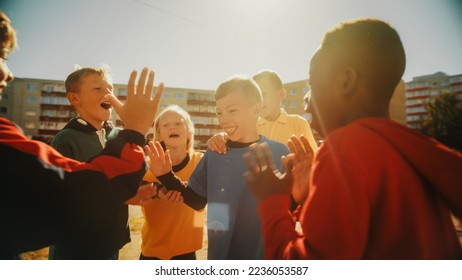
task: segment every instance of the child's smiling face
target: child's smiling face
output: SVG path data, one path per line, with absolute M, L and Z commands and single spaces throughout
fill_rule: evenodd
M 246 143 L 252 142 L 258 140 L 258 135 L 256 127 L 256 123 L 261 109 L 261 103 L 252 104 L 245 95 L 245 93 L 237 92 L 232 92 L 216 101 L 216 111 L 219 123 L 222 128 L 228 135 L 230 140 L 237 142 Z

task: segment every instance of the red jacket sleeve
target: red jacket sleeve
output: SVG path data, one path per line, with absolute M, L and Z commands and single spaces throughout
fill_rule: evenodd
M 135 194 L 146 169 L 143 150 L 140 146 L 144 144 L 144 136 L 134 131 L 126 130 L 120 132 L 119 136 L 108 142 L 106 147 L 100 155 L 85 163 L 66 158 L 45 143 L 30 140 L 13 124 L 4 118 L 0 118 L 0 153 L 2 164 L 0 175 L 2 182 L 0 189 L 0 196 L 4 200 L 0 205 L 0 214 L 1 222 L 5 225 L 0 233 L 0 238 L 6 245 L 0 257 L 40 248 L 50 245 L 69 231 L 100 222 L 109 214 L 116 205 L 120 205 Z

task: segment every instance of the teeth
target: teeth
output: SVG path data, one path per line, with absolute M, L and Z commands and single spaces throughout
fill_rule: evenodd
M 234 127 L 227 128 L 223 129 L 225 130 L 227 134 L 231 135 L 232 134 L 236 131 L 237 127 L 236 126 Z
M 110 109 L 111 108 L 111 104 L 108 102 L 104 102 L 100 104 L 101 107 L 105 109 Z

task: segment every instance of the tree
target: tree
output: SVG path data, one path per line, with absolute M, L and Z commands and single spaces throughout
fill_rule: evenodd
M 449 147 L 462 152 L 462 100 L 458 99 L 456 93 L 447 93 L 431 97 L 426 104 L 427 117 L 422 126 L 422 131 L 423 133 L 432 137 Z

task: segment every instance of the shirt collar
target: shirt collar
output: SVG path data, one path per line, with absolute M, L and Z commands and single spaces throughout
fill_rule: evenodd
M 284 109 L 282 108 L 281 107 L 280 112 L 281 112 L 279 116 L 274 122 L 284 123 L 283 124 L 287 123 L 288 115 Z M 269 123 L 273 123 L 273 122 L 265 119 L 261 117 L 258 120 L 257 124 L 259 125 Z

